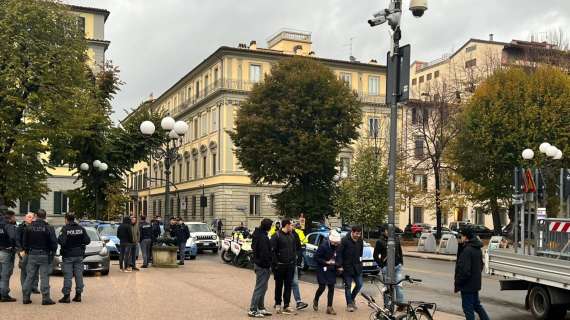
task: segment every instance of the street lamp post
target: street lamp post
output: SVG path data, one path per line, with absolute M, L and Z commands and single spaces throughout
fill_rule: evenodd
M 99 219 L 99 198 L 100 178 L 101 180 L 100 174 L 102 174 L 108 170 L 108 165 L 100 160 L 94 160 L 92 164 L 93 171 L 92 171 L 95 184 L 95 219 Z M 79 167 L 81 171 L 88 172 L 90 168 L 89 164 L 85 163 L 81 163 Z
M 563 154 L 561 150 L 547 142 L 540 143 L 539 149 L 540 153 L 545 154 L 546 157 L 555 160 L 562 160 Z M 525 221 L 525 200 L 522 201 L 521 216 L 521 226 L 522 224 L 521 232 L 522 252 L 525 253 L 525 227 L 528 222 L 529 235 L 530 237 L 530 228 L 532 225 L 529 214 L 528 221 Z M 514 236 L 515 244 L 515 252 L 517 252 L 518 242 L 518 229 L 519 225 L 518 218 L 518 202 L 515 206 Z M 535 157 L 535 153 L 532 149 L 528 148 L 523 150 L 521 155 L 524 160 L 529 161 L 533 160 Z M 535 191 L 536 195 L 535 200 L 535 221 L 538 217 L 538 212 L 539 204 L 538 197 L 540 185 L 537 185 Z M 520 190 L 519 185 L 518 176 L 519 168 L 515 168 L 515 193 L 518 194 Z M 540 163 L 537 162 L 535 172 L 535 180 L 537 184 L 542 173 L 540 167 Z M 546 184 L 544 186 L 543 194 L 545 197 Z M 524 168 L 520 169 L 524 176 Z M 531 249 L 529 244 L 528 250 L 529 254 Z M 544 184 L 546 183 L 545 178 L 543 178 Z M 547 205 L 544 202 L 543 205 Z
M 392 51 L 389 59 L 388 64 L 395 62 L 395 78 L 387 80 L 387 87 L 392 90 L 386 90 L 387 101 L 390 105 L 390 138 L 389 161 L 388 190 L 389 188 L 388 203 L 388 214 L 387 269 L 387 283 L 395 283 L 395 207 L 397 156 L 397 110 L 402 94 L 400 86 L 401 76 L 401 62 L 404 56 L 399 44 L 401 37 L 401 31 L 400 24 L 402 12 L 402 0 L 391 0 L 388 8 L 375 13 L 373 19 L 368 20 L 369 26 L 374 27 L 382 24 L 388 22 L 392 30 Z M 410 9 L 415 17 L 421 17 L 427 9 L 427 0 L 410 0 Z M 394 287 L 389 294 L 391 297 L 388 307 L 393 313 L 394 309 Z M 407 91 L 407 83 L 403 89 Z
M 186 133 L 188 129 L 188 124 L 183 121 L 176 121 L 171 117 L 166 117 L 161 120 L 161 128 L 163 129 L 163 133 L 168 136 L 168 140 L 164 145 L 152 150 L 152 158 L 157 161 L 160 161 L 164 159 L 165 175 L 165 193 L 164 197 L 165 201 L 165 212 L 164 219 L 165 231 L 168 226 L 170 215 L 171 217 L 170 198 L 170 181 L 171 167 L 178 157 L 178 151 L 182 144 L 182 138 Z M 140 130 L 143 135 L 150 137 L 155 133 L 155 125 L 150 121 L 143 121 L 140 126 Z

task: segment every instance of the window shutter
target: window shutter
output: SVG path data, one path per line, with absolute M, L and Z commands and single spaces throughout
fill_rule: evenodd
M 61 214 L 62 212 L 62 192 L 58 191 L 56 191 L 53 193 L 54 197 L 54 214 Z
M 27 212 L 28 202 L 23 200 L 24 199 L 19 199 L 19 212 L 21 215 L 25 215 Z

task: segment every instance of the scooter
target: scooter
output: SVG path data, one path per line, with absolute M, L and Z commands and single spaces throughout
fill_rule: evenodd
M 223 240 L 221 250 L 221 257 L 224 262 L 233 264 L 233 265 L 244 268 L 249 268 L 253 267 L 253 252 L 251 246 L 252 239 L 244 239 L 242 235 L 236 232 L 232 237 L 227 238 Z

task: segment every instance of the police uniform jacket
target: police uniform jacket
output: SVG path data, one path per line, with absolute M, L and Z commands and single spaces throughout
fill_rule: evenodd
M 7 223 L 4 219 L 0 219 L 0 250 L 14 250 L 16 246 L 16 233 L 14 225 Z
M 150 223 L 146 222 L 141 222 L 139 225 L 139 229 L 140 241 L 147 239 L 153 239 L 153 227 Z
M 85 252 L 85 248 L 91 241 L 88 235 L 86 229 L 74 222 L 62 227 L 61 232 L 58 238 L 58 242 L 61 247 L 61 254 L 63 258 L 70 257 L 83 257 Z
M 42 219 L 38 219 L 26 227 L 23 237 L 23 247 L 26 252 L 33 254 L 37 251 L 39 253 L 48 255 L 52 255 L 56 252 L 58 243 L 56 238 L 54 228 Z

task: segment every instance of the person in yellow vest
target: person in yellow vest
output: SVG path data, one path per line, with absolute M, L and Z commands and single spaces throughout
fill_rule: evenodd
M 272 237 L 277 231 L 281 229 L 281 223 L 278 221 L 272 225 L 272 226 L 269 232 L 269 237 Z

